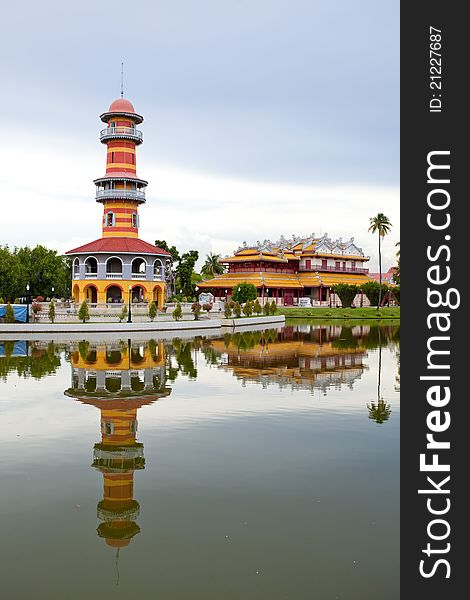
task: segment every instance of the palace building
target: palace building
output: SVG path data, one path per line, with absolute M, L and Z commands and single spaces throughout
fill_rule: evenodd
M 127 302 L 130 294 L 133 301 L 156 301 L 159 307 L 163 306 L 165 299 L 165 275 L 169 253 L 139 238 L 140 218 L 138 212 L 139 206 L 146 202 L 145 190 L 148 182 L 138 177 L 136 169 L 136 149 L 143 141 L 143 134 L 137 127 L 144 119 L 136 112 L 131 102 L 121 97 L 113 102 L 107 111 L 99 117 L 107 125 L 100 133 L 100 141 L 107 146 L 106 173 L 94 181 L 96 188 L 96 201 L 103 204 L 102 237 L 65 253 L 72 258 L 72 294 L 75 303 L 86 301 L 92 303 Z
M 310 236 L 303 237 L 293 236 L 290 240 L 281 236 L 280 240 L 274 243 L 269 240 L 250 246 L 245 243 L 231 256 L 220 260 L 228 272 L 198 284 L 204 290 L 211 290 L 216 298 L 227 298 L 238 285 L 245 282 L 255 285 L 262 301 L 275 299 L 276 303 L 288 306 L 296 304 L 300 298 L 309 298 L 312 305 L 332 302 L 331 286 L 341 283 L 355 284 L 359 286 L 370 280 L 365 264 L 369 259 L 351 238 L 347 241 L 330 239 L 327 234 L 317 238 L 313 232 Z M 366 303 L 366 298 L 362 297 L 361 302 Z

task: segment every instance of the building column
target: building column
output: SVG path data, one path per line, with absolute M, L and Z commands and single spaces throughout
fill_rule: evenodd
M 96 372 L 96 390 L 104 390 L 106 387 L 106 372 L 101 370 Z
M 121 373 L 121 390 L 131 390 L 131 378 L 130 371 L 128 370 L 123 370 Z

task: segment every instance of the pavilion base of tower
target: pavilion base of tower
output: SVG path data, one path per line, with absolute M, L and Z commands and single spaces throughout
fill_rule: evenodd
M 163 308 L 166 297 L 166 286 L 165 282 L 154 283 L 156 282 L 128 280 L 96 280 L 74 281 L 72 285 L 72 295 L 74 304 L 80 304 L 84 301 L 90 304 L 106 305 L 132 302 L 150 302 L 155 301 L 158 308 Z

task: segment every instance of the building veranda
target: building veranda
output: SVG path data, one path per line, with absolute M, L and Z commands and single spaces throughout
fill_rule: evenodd
M 300 298 L 307 298 L 310 305 L 333 305 L 340 302 L 330 290 L 334 285 L 344 283 L 360 286 L 371 280 L 365 264 L 369 259 L 354 242 L 354 238 L 344 241 L 340 238 L 336 240 L 329 238 L 327 234 L 317 237 L 313 234 L 303 237 L 293 236 L 289 239 L 282 237 L 276 242 L 266 240 L 250 246 L 245 242 L 231 256 L 220 259 L 228 272 L 198 284 L 203 291 L 211 290 L 216 299 L 228 300 L 238 285 L 245 282 L 256 286 L 261 303 L 274 300 L 278 305 L 291 306 L 299 303 Z M 355 302 L 365 305 L 369 304 L 365 295 L 359 294 Z

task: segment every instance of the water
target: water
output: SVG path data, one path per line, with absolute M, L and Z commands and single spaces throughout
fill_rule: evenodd
M 398 599 L 399 509 L 399 327 L 319 325 L 298 321 L 282 330 L 158 341 L 137 337 L 130 339 L 0 342 L 0 513 L 3 537 L 0 546 L 1 596 L 3 600 L 43 599 L 72 599 L 165 598 L 171 600 Z

